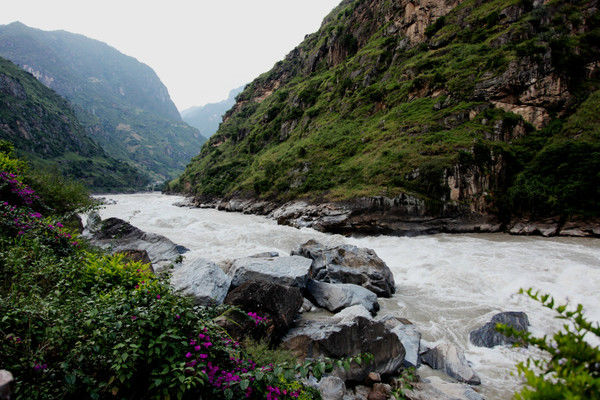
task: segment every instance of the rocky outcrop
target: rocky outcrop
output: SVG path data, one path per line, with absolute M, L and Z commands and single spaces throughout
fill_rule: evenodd
M 250 281 L 232 290 L 227 296 L 225 300 L 225 304 L 235 305 L 247 312 L 256 312 L 259 316 L 268 318 L 267 324 L 266 333 L 273 341 L 279 339 L 292 325 L 303 303 L 303 298 L 300 290 L 296 287 L 285 286 L 274 282 L 256 281 Z
M 503 324 L 511 327 L 518 331 L 524 332 L 528 331 L 529 321 L 527 315 L 523 312 L 504 312 L 494 315 L 491 320 L 491 321 L 480 328 L 470 332 L 470 341 L 475 345 L 481 347 L 486 347 L 490 348 L 499 345 L 520 343 L 518 339 L 513 337 L 508 337 L 495 330 L 497 324 Z
M 14 379 L 12 374 L 8 371 L 4 370 L 0 370 L 0 400 L 11 400 L 13 397 L 14 383 Z
M 237 287 L 248 281 L 261 281 L 274 282 L 288 286 L 294 286 L 302 289 L 306 287 L 311 266 L 311 260 L 303 257 L 294 256 L 288 257 L 250 257 L 234 260 L 228 272 L 232 279 L 232 286 Z
M 161 272 L 168 266 L 178 261 L 181 255 L 178 246 L 167 238 L 158 234 L 146 233 L 126 222 L 117 218 L 109 218 L 99 223 L 96 217 L 88 218 L 88 223 L 83 235 L 89 239 L 90 243 L 97 246 L 110 251 L 113 253 L 133 250 L 142 251 L 146 251 L 156 272 Z
M 311 240 L 295 249 L 291 253 L 312 259 L 311 274 L 315 280 L 331 283 L 348 283 L 362 286 L 379 296 L 390 297 L 395 291 L 395 284 L 393 276 L 388 266 L 377 256 L 373 250 L 349 245 L 345 245 L 333 247 L 326 247 L 316 241 Z
M 406 397 L 411 400 L 484 400 L 483 396 L 475 391 L 472 387 L 464 384 L 448 382 L 443 380 L 440 377 L 432 376 L 414 383 L 413 388 L 406 392 Z
M 174 270 L 171 279 L 171 285 L 182 294 L 193 298 L 196 304 L 205 305 L 215 305 L 222 304 L 227 294 L 231 284 L 231 278 L 224 273 L 216 264 L 208 260 L 200 258 L 192 261 L 185 262 Z
M 481 384 L 481 380 L 469 365 L 462 351 L 452 344 L 442 344 L 427 350 L 421 354 L 422 362 L 434 369 L 443 371 L 449 376 L 459 381 L 473 385 L 477 385 Z
M 377 296 L 372 292 L 360 286 L 352 284 L 333 284 L 311 280 L 307 284 L 306 290 L 307 295 L 315 304 L 332 312 L 337 312 L 345 308 L 359 304 L 365 307 L 369 312 L 374 313 L 379 310 L 379 305 L 377 301 Z
M 283 340 L 283 347 L 291 351 L 300 359 L 325 357 L 336 358 L 343 358 L 360 354 L 370 353 L 375 357 L 371 363 L 359 365 L 354 363 L 348 371 L 338 371 L 338 375 L 345 380 L 362 381 L 366 378 L 369 372 L 376 372 L 382 375 L 389 375 L 395 373 L 401 366 L 405 352 L 403 347 L 398 338 L 386 328 L 384 324 L 365 317 L 359 316 L 352 318 L 347 315 L 339 321 L 331 320 L 327 321 L 305 320 L 299 322 L 297 327 L 290 330 Z

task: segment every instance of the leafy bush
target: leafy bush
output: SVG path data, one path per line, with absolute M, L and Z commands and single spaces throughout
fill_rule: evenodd
M 554 310 L 558 314 L 557 318 L 565 320 L 562 330 L 555 333 L 551 339 L 546 337 L 538 338 L 527 332 L 518 331 L 506 325 L 500 325 L 497 329 L 506 335 L 513 336 L 521 339 L 523 343 L 534 346 L 544 351 L 548 357 L 541 359 L 530 359 L 526 362 L 517 364 L 518 371 L 526 379 L 526 387 L 515 398 L 524 400 L 583 399 L 589 400 L 600 399 L 600 348 L 589 343 L 600 338 L 600 325 L 589 322 L 583 312 L 583 307 L 580 303 L 573 311 L 566 305 L 556 305 L 554 299 L 548 295 L 541 295 L 529 288 L 526 293 L 531 298 L 541 303 L 544 307 Z

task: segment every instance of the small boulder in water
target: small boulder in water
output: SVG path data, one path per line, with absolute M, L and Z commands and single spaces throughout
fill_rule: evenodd
M 431 376 L 413 384 L 413 387 L 406 392 L 407 397 L 413 400 L 484 400 L 483 396 L 482 396 L 467 385 L 459 383 L 447 382 L 436 376 Z
M 524 312 L 503 312 L 493 316 L 490 322 L 478 329 L 470 332 L 470 341 L 475 345 L 481 347 L 486 347 L 491 348 L 498 345 L 511 344 L 519 343 L 519 339 L 512 337 L 508 337 L 495 330 L 497 324 L 504 324 L 510 326 L 516 330 L 524 332 L 528 331 L 529 322 L 528 317 Z
M 438 370 L 443 370 L 449 376 L 459 381 L 473 385 L 477 385 L 481 384 L 481 380 L 469 365 L 462 351 L 452 344 L 442 344 L 427 350 L 421 354 L 421 361 L 432 368 Z

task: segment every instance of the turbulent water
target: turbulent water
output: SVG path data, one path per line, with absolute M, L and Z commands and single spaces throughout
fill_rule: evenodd
M 465 349 L 466 357 L 480 376 L 483 384 L 478 389 L 487 399 L 509 399 L 520 384 L 520 378 L 513 376 L 515 364 L 533 354 L 534 349 L 517 349 L 504 346 L 488 349 L 472 346 L 468 340 L 469 332 L 489 321 L 494 314 L 501 311 L 524 311 L 528 314 L 534 334 L 552 334 L 561 324 L 549 310 L 517 293 L 520 288 L 535 287 L 551 294 L 559 300 L 583 304 L 591 320 L 600 321 L 600 241 L 595 239 L 577 239 L 563 238 L 549 239 L 511 236 L 503 234 L 451 235 L 444 234 L 412 238 L 377 236 L 354 238 L 325 234 L 309 229 L 298 229 L 277 225 L 275 221 L 263 217 L 205 209 L 176 208 L 173 203 L 184 200 L 179 197 L 156 194 L 108 195 L 117 204 L 107 205 L 100 213 L 102 218 L 119 217 L 146 231 L 161 234 L 191 250 L 185 258 L 202 257 L 216 261 L 241 257 L 265 251 L 277 251 L 286 255 L 296 246 L 310 239 L 329 244 L 347 243 L 374 249 L 394 273 L 397 289 L 395 298 L 382 300 L 383 309 L 400 313 L 418 326 L 425 340 L 433 343 L 450 341 Z M 432 373 L 425 366 L 419 371 L 425 375 Z

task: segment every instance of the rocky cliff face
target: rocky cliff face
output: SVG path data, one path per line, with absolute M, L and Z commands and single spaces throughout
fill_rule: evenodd
M 28 27 L 20 23 L 0 26 L 0 56 L 9 59 L 33 75 L 45 85 L 51 88 L 71 102 L 88 132 L 110 155 L 132 163 L 157 179 L 175 176 L 199 150 L 205 139 L 198 131 L 183 122 L 164 85 L 150 67 L 120 52 L 104 43 L 64 31 L 47 32 Z
M 0 138 L 13 143 L 17 151 L 45 169 L 49 167 L 56 168 L 66 175 L 80 180 L 94 190 L 131 190 L 144 188 L 148 180 L 128 164 L 109 157 L 98 144 L 87 135 L 84 128 L 77 119 L 68 102 L 40 83 L 32 76 L 7 60 L 0 58 Z
M 359 204 L 363 198 L 412 198 L 425 205 L 414 215 L 400 207 L 387 215 L 434 218 L 450 216 L 471 221 L 472 216 L 508 223 L 511 218 L 533 219 L 551 216 L 562 222 L 574 216 L 595 216 L 600 209 L 589 200 L 598 195 L 595 156 L 599 150 L 597 118 L 591 110 L 598 110 L 600 21 L 597 1 L 551 2 L 517 0 L 409 1 L 344 1 L 324 21 L 319 31 L 309 36 L 281 62 L 247 86 L 217 132 L 171 188 L 197 196 L 198 200 L 237 197 L 269 200 L 279 204 L 299 198 L 308 203 Z

